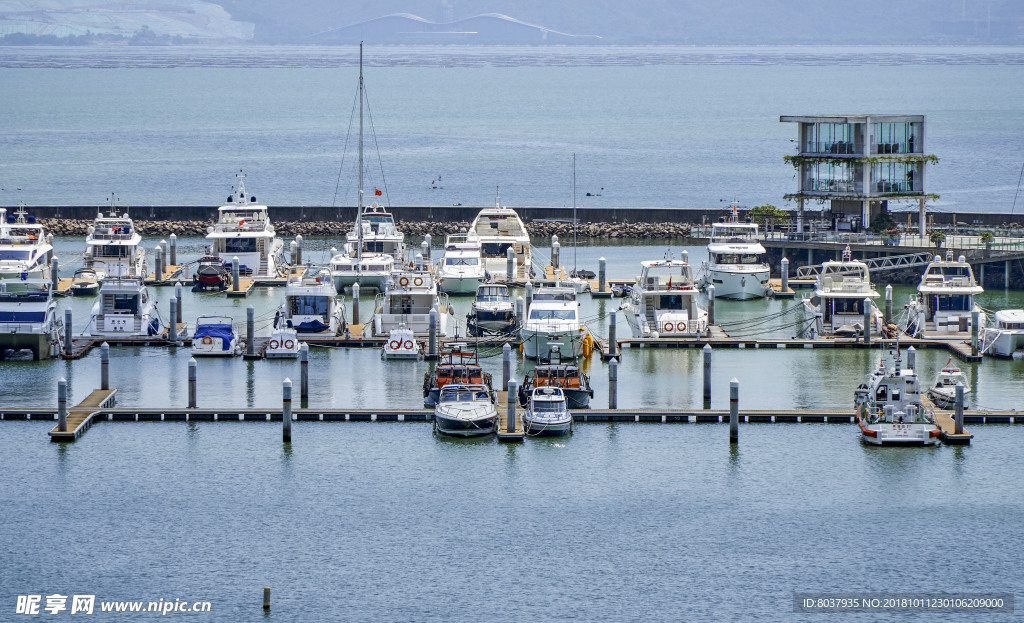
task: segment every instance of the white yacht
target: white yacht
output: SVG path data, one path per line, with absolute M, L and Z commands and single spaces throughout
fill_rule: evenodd
M 98 280 L 103 281 L 107 276 L 140 279 L 145 279 L 147 275 L 146 253 L 142 243 L 142 239 L 127 211 L 119 215 L 112 205 L 110 213 L 106 215 L 99 213 L 87 231 L 83 266 L 94 271 Z
M 193 357 L 208 356 L 232 357 L 241 353 L 243 342 L 234 329 L 232 318 L 224 316 L 201 316 L 197 320 L 191 343 L 191 353 Z
M 733 206 L 731 220 L 712 224 L 711 237 L 708 246 L 708 260 L 703 263 L 700 287 L 705 290 L 709 285 L 714 285 L 716 298 L 744 300 L 764 297 L 769 285 L 770 268 L 766 258 L 766 251 L 758 239 L 758 225 L 753 223 L 742 223 L 738 221 L 737 208 Z
M 843 252 L 842 261 L 829 261 L 824 263 L 817 278 L 813 295 L 803 300 L 805 318 L 809 319 L 813 337 L 840 336 L 856 336 L 864 330 L 865 299 L 871 299 L 869 314 L 871 326 L 867 328 L 873 336 L 879 336 L 884 328 L 883 314 L 873 302 L 880 294 L 872 287 L 868 267 L 864 262 L 852 260 L 849 245 Z
M 567 407 L 567 401 L 562 389 L 550 386 L 534 387 L 529 397 L 527 406 L 522 418 L 525 434 L 533 436 L 544 435 L 560 435 L 572 433 L 572 416 Z
M 274 326 L 295 329 L 298 333 L 336 335 L 345 331 L 345 305 L 338 297 L 335 289 L 331 270 L 326 267 L 308 265 L 292 267 L 289 271 L 285 287 L 285 300 L 275 317 Z
M 700 299 L 700 294 L 695 286 L 692 269 L 686 260 L 687 255 L 684 250 L 682 259 L 649 260 L 641 262 L 641 273 L 630 290 L 629 297 L 621 307 L 626 311 L 625 316 L 634 337 L 641 338 L 703 337 L 708 329 L 708 314 Z
M 389 332 L 387 339 L 382 346 L 382 351 L 381 355 L 383 359 L 419 359 L 422 354 L 422 346 L 415 334 L 411 329 L 403 324 Z
M 432 273 L 428 271 L 400 270 L 392 274 L 383 293 L 376 294 L 374 314 L 368 325 L 369 335 L 376 337 L 388 336 L 392 330 L 404 325 L 413 331 L 416 336 L 424 337 L 429 335 L 429 322 L 431 309 L 437 309 L 437 335 L 439 339 L 454 337 L 456 333 L 456 325 L 454 316 L 446 294 L 439 293 Z
M 581 325 L 579 317 L 579 303 L 574 289 L 566 287 L 540 287 L 534 292 L 532 300 L 528 304 L 528 312 L 520 332 L 524 356 L 535 359 L 549 357 L 553 346 L 558 345 L 558 351 L 567 358 L 574 359 L 581 354 L 585 329 Z
M 964 406 L 966 409 L 968 396 L 971 391 L 966 373 L 952 365 L 951 357 L 941 370 L 937 372 L 932 384 L 928 387 L 927 394 L 938 407 L 944 409 L 954 408 L 956 401 L 956 386 L 958 382 L 963 385 Z
M 437 270 L 438 281 L 440 290 L 450 294 L 475 294 L 479 285 L 485 282 L 487 274 L 483 264 L 480 239 L 474 234 L 453 234 L 446 237 L 444 248 L 444 254 L 439 263 Z
M 63 347 L 63 322 L 57 319 L 56 309 L 57 305 L 52 292 L 52 282 L 48 279 L 26 279 L 22 280 L 8 279 L 0 280 L 0 359 L 4 359 L 4 350 L 31 350 L 35 360 L 57 356 Z
M 434 419 L 435 430 L 444 434 L 467 437 L 493 434 L 497 429 L 498 415 L 494 393 L 485 385 L 456 383 L 446 385 L 440 389 L 439 395 L 435 406 Z
M 982 352 L 992 356 L 1008 358 L 1019 356 L 1024 356 L 1024 309 L 1009 309 L 994 312 L 994 325 L 982 328 L 979 337 Z
M 392 272 L 403 265 L 405 254 L 404 234 L 397 230 L 393 216 L 382 206 L 375 201 L 364 208 L 364 186 L 363 111 L 365 99 L 362 65 L 362 45 L 360 45 L 359 77 L 358 88 L 359 112 L 357 201 L 355 226 L 347 236 L 343 250 L 331 258 L 331 268 L 334 274 L 336 290 L 340 293 L 357 282 L 361 288 L 371 288 L 383 292 Z M 381 191 L 375 189 L 375 196 L 381 196 Z
M 876 445 L 934 445 L 939 443 L 941 431 L 935 423 L 930 408 L 922 404 L 919 380 L 914 370 L 900 368 L 900 359 L 898 353 L 894 360 L 894 367 L 887 370 L 883 362 L 855 391 L 855 419 L 861 431 L 863 441 Z
M 148 289 L 140 279 L 127 279 L 108 277 L 101 285 L 98 298 L 92 309 L 89 333 L 94 336 L 111 337 L 142 336 L 154 336 L 159 334 L 163 328 L 158 312 L 156 300 L 150 298 Z
M 52 238 L 36 220 L 35 217 L 26 213 L 23 206 L 19 206 L 18 210 L 13 214 L 8 215 L 5 208 L 0 208 L 0 279 L 50 279 L 50 268 L 53 255 Z
M 938 337 L 969 337 L 972 333 L 972 311 L 978 311 L 980 329 L 984 326 L 985 316 L 980 306 L 973 301 L 975 297 L 983 292 L 983 288 L 976 282 L 971 267 L 962 255 L 954 262 L 951 249 L 944 259 L 937 255 L 926 268 L 917 289 L 919 293 L 910 300 L 907 306 L 907 334 L 917 338 Z
M 467 317 L 467 330 L 470 336 L 483 336 L 493 334 L 505 335 L 517 333 L 518 328 L 515 307 L 510 295 L 508 286 L 503 284 L 485 284 L 478 286 L 471 310 Z
M 479 239 L 485 270 L 493 281 L 511 282 L 529 280 L 533 275 L 531 259 L 530 238 L 525 226 L 515 210 L 501 206 L 497 200 L 494 208 L 484 208 L 477 215 L 471 224 L 469 234 L 474 235 Z M 507 249 L 513 249 L 515 256 L 513 270 L 514 275 L 508 275 Z
M 220 257 L 229 274 L 233 269 L 232 264 L 234 256 L 239 258 L 239 272 L 241 276 L 252 277 L 278 278 L 283 275 L 287 267 L 285 258 L 283 241 L 277 237 L 269 218 L 267 205 L 256 204 L 256 197 L 245 193 L 244 174 L 238 173 L 238 186 L 227 199 L 227 203 L 218 209 L 218 218 L 215 226 L 208 227 L 206 239 L 210 242 L 209 255 Z

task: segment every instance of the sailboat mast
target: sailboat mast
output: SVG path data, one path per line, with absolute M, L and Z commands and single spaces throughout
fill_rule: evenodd
M 363 46 L 360 42 L 359 63 L 359 85 L 358 89 L 359 105 L 359 126 L 358 149 L 358 180 L 357 203 L 357 261 L 361 263 L 363 246 L 363 232 L 361 224 L 361 220 L 363 205 L 363 99 Z M 359 265 L 357 262 L 357 270 Z
M 574 277 L 577 269 L 576 260 L 577 262 L 577 227 L 576 204 L 576 162 L 575 153 L 573 153 L 573 165 L 572 169 L 573 177 L 573 271 Z

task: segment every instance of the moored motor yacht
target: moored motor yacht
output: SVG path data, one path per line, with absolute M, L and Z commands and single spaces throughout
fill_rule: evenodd
M 415 335 L 424 337 L 429 335 L 430 325 L 430 311 L 436 309 L 437 337 L 442 338 L 454 337 L 456 333 L 455 319 L 446 294 L 439 293 L 432 273 L 425 270 L 400 270 L 393 273 L 387 284 L 384 292 L 376 294 L 374 314 L 367 326 L 371 336 L 386 336 L 394 329 L 404 325 L 413 331 Z
M 708 313 L 700 299 L 700 294 L 695 286 L 692 269 L 687 260 L 687 254 L 684 250 L 681 260 L 672 259 L 668 254 L 664 260 L 649 260 L 641 262 L 641 272 L 622 307 L 634 338 L 661 338 L 696 337 L 704 335 L 708 329 Z
M 892 368 L 887 369 L 882 361 L 879 366 L 855 391 L 855 418 L 865 442 L 875 445 L 934 445 L 940 442 L 941 431 L 934 421 L 930 408 L 922 404 L 918 377 L 913 369 L 901 369 L 898 350 Z
M 285 299 L 274 320 L 275 327 L 281 326 L 293 329 L 300 333 L 334 335 L 344 332 L 346 326 L 343 301 L 338 298 L 330 268 L 307 265 L 292 267 L 289 271 L 285 287 Z
M 437 269 L 438 282 L 440 291 L 451 294 L 475 294 L 478 288 L 486 279 L 486 272 L 482 260 L 480 240 L 473 234 L 453 234 L 446 237 L 443 256 L 440 260 Z
M 485 284 L 478 286 L 471 310 L 467 317 L 467 331 L 471 336 L 502 335 L 515 335 L 519 329 L 514 304 L 510 295 L 508 286 L 503 284 Z
M 14 214 L 8 215 L 5 208 L 0 208 L 0 279 L 50 279 L 51 261 L 53 255 L 52 238 L 36 220 L 34 216 L 26 214 L 24 206 L 20 206 Z
M 984 291 L 976 281 L 970 265 L 963 255 L 954 260 L 952 250 L 948 250 L 945 259 L 935 256 L 922 275 L 916 296 L 912 297 L 907 306 L 907 333 L 914 337 L 968 337 L 972 335 L 972 312 L 978 312 L 979 330 L 984 326 L 985 316 L 980 306 L 973 300 Z
M 145 279 L 147 275 L 146 251 L 142 245 L 142 238 L 128 214 L 127 209 L 119 215 L 116 209 L 115 197 L 111 196 L 111 210 L 108 214 L 98 213 L 91 226 L 87 229 L 86 248 L 84 255 L 84 268 L 94 270 L 100 282 L 108 276 L 141 279 Z
M 979 339 L 981 346 L 981 352 L 990 356 L 1009 358 L 1024 356 L 1024 309 L 1009 309 L 995 311 L 993 325 L 984 327 L 980 332 Z
M 524 356 L 535 359 L 549 357 L 553 347 L 557 346 L 559 352 L 570 358 L 577 358 L 581 353 L 585 330 L 579 320 L 579 305 L 574 288 L 557 287 L 540 287 L 534 292 L 532 300 L 528 304 L 528 312 L 520 332 L 520 337 Z
M 490 388 L 482 384 L 457 383 L 447 385 L 440 389 L 434 413 L 434 422 L 435 430 L 444 434 L 467 437 L 493 434 L 497 429 L 498 415 L 494 393 Z
M 91 316 L 89 333 L 94 336 L 111 337 L 152 336 L 160 334 L 163 327 L 159 317 L 156 300 L 151 298 L 148 289 L 141 280 L 109 277 L 101 283 L 98 299 L 93 306 Z
M 6 350 L 30 350 L 35 360 L 58 356 L 63 346 L 63 323 L 57 318 L 56 309 L 57 304 L 53 297 L 52 284 L 49 279 L 26 279 L 21 280 L 7 279 L 0 280 L 0 359 L 4 358 Z
M 200 316 L 197 321 L 191 344 L 191 353 L 193 357 L 204 356 L 220 356 L 231 357 L 240 353 L 243 344 L 234 328 L 232 318 L 224 316 Z
M 702 274 L 699 285 L 704 290 L 714 284 L 716 298 L 743 300 L 762 298 L 768 289 L 770 269 L 766 259 L 766 250 L 759 241 L 757 223 L 739 223 L 737 208 L 734 204 L 729 220 L 712 224 L 710 240 L 708 246 L 708 260 L 702 263 Z
M 815 337 L 858 336 L 869 330 L 872 336 L 879 336 L 885 328 L 883 315 L 873 301 L 880 296 L 872 285 L 867 265 L 863 262 L 851 259 L 851 251 L 847 245 L 840 261 L 828 261 L 822 264 L 812 296 L 802 300 L 805 316 Z M 869 327 L 864 326 L 865 304 L 868 308 Z
M 523 222 L 514 209 L 503 207 L 497 199 L 494 207 L 482 209 L 473 220 L 468 233 L 476 236 L 480 242 L 484 268 L 492 281 L 507 282 L 527 281 L 533 276 L 531 247 L 529 235 Z M 508 252 L 510 248 L 514 254 L 512 274 L 508 273 Z
M 564 390 L 558 387 L 548 386 L 535 387 L 530 393 L 525 411 L 522 417 L 525 434 L 533 436 L 540 435 L 562 435 L 572 432 L 572 416 L 568 409 Z
M 244 182 L 245 175 L 241 172 L 235 176 L 239 179 L 237 190 L 233 188 L 226 204 L 219 207 L 216 225 L 207 228 L 207 239 L 210 243 L 209 255 L 220 257 L 227 272 L 233 271 L 233 258 L 238 257 L 240 276 L 276 278 L 284 274 L 286 267 L 283 241 L 277 237 L 269 218 L 268 206 L 256 203 L 256 196 L 246 194 Z

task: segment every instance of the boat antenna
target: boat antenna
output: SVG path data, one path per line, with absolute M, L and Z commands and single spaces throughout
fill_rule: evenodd
M 362 259 L 363 243 L 362 221 L 363 199 L 363 115 L 364 99 L 363 90 L 364 86 L 363 81 L 363 43 L 360 41 L 359 54 L 359 79 L 358 86 L 359 108 L 358 165 L 357 215 L 357 272 Z
M 572 169 L 573 179 L 573 258 L 573 271 L 574 277 L 577 270 L 577 226 L 576 203 L 576 157 L 573 151 L 573 165 Z

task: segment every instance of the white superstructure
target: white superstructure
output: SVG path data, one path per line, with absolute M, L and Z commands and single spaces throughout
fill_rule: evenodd
M 910 300 L 907 306 L 907 333 L 914 337 L 935 337 L 939 336 L 970 337 L 972 333 L 972 312 L 978 312 L 980 328 L 984 326 L 985 316 L 981 308 L 973 299 L 985 290 L 975 280 L 972 269 L 963 256 L 953 261 L 952 250 L 948 250 L 945 260 L 937 255 L 926 268 L 917 289 L 919 293 Z
M 50 266 L 53 255 L 52 238 L 36 220 L 34 216 L 27 215 L 22 205 L 14 214 L 8 215 L 6 209 L 0 207 L 0 279 L 48 279 L 50 275 Z
M 475 294 L 478 286 L 485 282 L 486 276 L 479 238 L 474 234 L 453 234 L 446 237 L 444 248 L 444 254 L 440 260 L 437 269 L 437 273 L 440 291 L 451 294 Z
M 122 279 L 109 276 L 101 285 L 98 298 L 92 309 L 89 333 L 94 336 L 112 337 L 135 336 L 154 336 L 159 334 L 163 327 L 158 315 L 157 302 L 150 297 L 148 289 L 140 279 Z
M 641 262 L 641 273 L 632 287 L 628 298 L 622 307 L 634 337 L 642 338 L 695 337 L 704 335 L 708 328 L 708 314 L 700 299 L 700 292 L 695 288 L 692 267 L 687 263 L 685 251 L 681 260 L 668 258 L 661 260 L 649 260 Z
M 863 262 L 851 259 L 851 251 L 847 245 L 841 261 L 828 261 L 823 264 L 812 296 L 803 300 L 805 317 L 809 320 L 814 336 L 855 336 L 867 329 L 873 335 L 880 335 L 884 327 L 883 315 L 873 301 L 880 296 L 870 282 L 870 275 L 867 265 Z M 865 299 L 870 299 L 868 313 L 870 327 L 864 328 Z
M 147 275 L 146 253 L 142 243 L 142 239 L 127 211 L 120 214 L 112 207 L 109 214 L 98 213 L 92 225 L 87 229 L 86 244 L 83 267 L 94 271 L 98 280 L 103 281 L 107 276 L 140 279 L 145 279 Z
M 388 281 L 384 292 L 376 294 L 374 313 L 364 332 L 368 330 L 371 336 L 378 337 L 388 336 L 392 330 L 404 325 L 413 331 L 416 336 L 425 337 L 429 335 L 430 310 L 436 309 L 437 334 L 440 339 L 454 337 L 456 333 L 456 325 L 454 316 L 446 294 L 439 293 L 432 273 L 428 271 L 400 270 L 393 273 Z
M 579 313 L 579 303 L 574 289 L 565 287 L 540 287 L 534 292 L 532 300 L 528 304 L 528 310 L 520 334 L 524 356 L 535 359 L 549 357 L 553 346 L 558 345 L 558 351 L 567 358 L 574 358 L 580 356 L 585 331 L 580 322 Z
M 31 350 L 35 360 L 57 356 L 63 345 L 63 322 L 57 318 L 56 310 L 57 304 L 53 297 L 51 280 L 47 279 L 29 279 L 0 279 L 0 359 L 5 355 L 3 351 L 8 349 L 16 351 L 24 349 Z
M 994 312 L 993 326 L 986 326 L 981 330 L 979 338 L 982 352 L 988 355 L 1008 358 L 1016 356 L 1024 356 L 1024 309 L 1008 309 Z
M 299 333 L 337 335 L 345 330 L 345 310 L 343 301 L 338 298 L 331 271 L 328 267 L 308 265 L 292 267 L 289 271 L 285 287 L 285 299 L 275 319 L 275 326 L 293 329 Z
M 873 445 L 933 445 L 939 443 L 941 431 L 935 423 L 930 408 L 922 404 L 919 380 L 913 369 L 901 369 L 899 353 L 894 360 L 894 367 L 887 370 L 883 362 L 855 391 L 855 419 L 861 431 L 863 440 Z
M 768 287 L 770 269 L 766 259 L 766 250 L 758 239 L 758 225 L 753 223 L 742 223 L 738 221 L 737 210 L 734 205 L 730 221 L 712 224 L 711 236 L 708 246 L 708 260 L 702 264 L 701 289 L 714 285 L 716 298 L 743 300 L 763 297 Z
M 233 257 L 238 257 L 240 275 L 247 277 L 261 277 L 276 278 L 283 275 L 287 267 L 284 255 L 284 243 L 276 235 L 269 218 L 267 206 L 256 203 L 256 197 L 245 193 L 244 174 L 238 173 L 239 185 L 227 199 L 227 203 L 219 207 L 216 225 L 208 227 L 206 239 L 210 242 L 209 255 L 221 257 L 228 272 L 232 272 Z
M 494 207 L 481 209 L 471 224 L 469 233 L 479 239 L 485 269 L 493 281 L 526 281 L 532 277 L 532 256 L 529 235 L 524 224 L 514 209 L 503 207 L 497 200 Z M 508 273 L 508 249 L 513 249 L 514 254 L 513 275 Z

